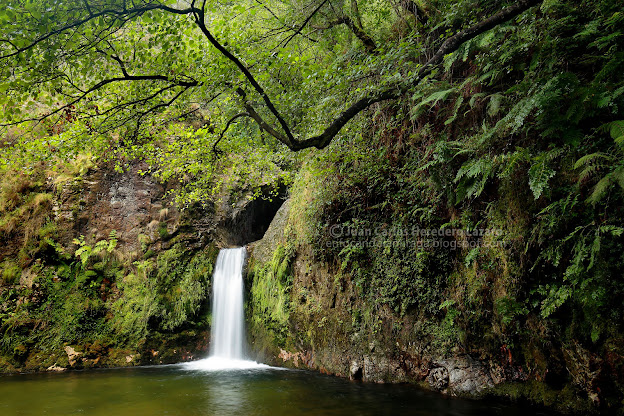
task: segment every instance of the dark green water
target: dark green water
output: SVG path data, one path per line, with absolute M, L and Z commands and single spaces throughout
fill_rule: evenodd
M 471 415 L 485 416 L 492 415 L 518 416 L 546 414 L 532 409 L 481 401 L 451 399 L 406 385 L 381 385 L 358 383 L 310 372 L 272 369 L 219 372 L 193 371 L 177 366 L 160 366 L 126 369 L 100 370 L 54 374 L 0 376 L 0 416 L 25 415 L 90 415 L 123 416 L 168 415 L 180 416 L 195 415 L 268 415 L 272 416 L 291 415 L 405 415 L 425 416 L 440 415 L 466 416 Z

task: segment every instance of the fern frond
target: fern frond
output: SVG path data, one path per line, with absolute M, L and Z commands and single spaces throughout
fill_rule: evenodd
M 501 104 L 503 97 L 501 94 L 491 94 L 490 97 L 487 109 L 487 113 L 490 117 L 494 117 L 499 112 Z
M 472 95 L 469 101 L 469 104 L 471 108 L 474 108 L 476 104 L 478 99 L 483 97 L 487 94 L 483 93 L 477 93 Z
M 430 108 L 434 106 L 441 101 L 445 101 L 449 96 L 457 91 L 457 87 L 451 87 L 451 88 L 434 92 L 424 99 L 420 101 L 417 105 L 412 108 L 412 117 L 414 118 L 418 116 L 424 112 L 426 105 Z M 419 97 L 414 96 L 418 99 Z
M 455 121 L 455 119 L 456 119 L 462 104 L 463 104 L 464 99 L 461 95 L 456 101 L 453 110 L 453 114 L 446 120 L 444 124 L 448 125 Z
M 609 130 L 611 138 L 615 141 L 616 144 L 621 145 L 624 141 L 624 120 L 618 120 L 610 123 L 610 130 Z
M 551 167 L 551 162 L 563 152 L 563 149 L 555 149 L 550 151 L 541 153 L 533 158 L 534 162 L 530 168 L 528 173 L 529 177 L 529 186 L 533 194 L 535 199 L 539 199 L 546 187 L 550 179 L 556 174 L 555 170 Z
M 528 161 L 530 157 L 528 149 L 524 148 L 518 148 L 515 152 L 505 155 L 503 161 L 504 168 L 500 174 L 499 173 L 499 178 L 503 178 L 508 177 L 512 174 L 521 163 Z
M 589 164 L 583 169 L 579 175 L 578 183 L 586 182 L 595 176 L 598 172 L 600 170 L 601 166 L 594 164 Z
M 587 200 L 590 204 L 595 204 L 601 200 L 607 193 L 613 182 L 612 174 L 610 173 L 601 179 L 595 186 L 591 195 Z
M 578 169 L 581 167 L 586 166 L 592 164 L 599 164 L 601 159 L 608 161 L 612 159 L 609 155 L 600 152 L 596 152 L 591 154 L 586 155 L 578 159 L 574 165 L 574 169 Z
M 458 202 L 464 199 L 472 197 L 478 197 L 483 191 L 488 181 L 492 176 L 499 164 L 501 159 L 496 157 L 492 158 L 487 156 L 467 162 L 458 171 L 454 182 L 459 184 L 456 191 Z
M 624 166 L 620 166 L 615 170 L 613 172 L 613 178 L 616 183 L 624 190 Z

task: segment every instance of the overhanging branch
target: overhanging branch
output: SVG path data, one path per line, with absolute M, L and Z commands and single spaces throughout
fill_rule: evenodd
M 255 109 L 242 88 L 235 88 L 242 100 L 246 115 L 252 118 L 262 129 L 294 151 L 312 147 L 321 149 L 327 146 L 346 124 L 358 114 L 372 105 L 382 101 L 399 98 L 429 75 L 442 61 L 444 56 L 455 51 L 465 42 L 492 28 L 517 16 L 535 5 L 540 4 L 543 0 L 520 0 L 515 3 L 484 20 L 448 38 L 428 61 L 417 69 L 415 76 L 408 82 L 392 85 L 382 90 L 359 99 L 343 111 L 321 134 L 301 140 L 295 138 L 287 122 L 245 64 L 216 39 L 207 27 L 204 6 L 200 9 L 196 8 L 194 1 L 189 9 L 177 9 L 163 5 L 155 1 L 129 9 L 89 10 L 88 16 L 67 24 L 35 39 L 27 45 L 0 58 L 14 56 L 34 47 L 52 36 L 71 30 L 100 16 L 112 16 L 118 19 L 127 19 L 152 10 L 159 10 L 180 15 L 192 15 L 197 26 L 211 45 L 235 65 L 262 100 L 269 112 L 272 120 L 277 120 L 278 127 L 273 126 Z M 114 82 L 137 81 L 164 81 L 174 86 L 182 87 L 182 90 L 173 96 L 172 100 L 156 105 L 140 115 L 139 120 L 148 114 L 170 104 L 190 88 L 201 85 L 198 81 L 192 79 L 174 78 L 161 75 L 129 75 L 120 58 L 114 54 L 111 58 L 119 64 L 123 76 L 100 81 L 77 96 L 64 106 L 59 108 L 48 114 L 44 118 L 52 116 L 86 98 L 89 94 Z M 327 2 L 323 0 L 311 16 Z M 303 25 L 308 23 L 310 16 Z
M 212 149 L 214 154 L 218 155 L 220 152 L 217 147 L 220 142 L 223 138 L 225 134 L 228 130 L 232 124 L 240 118 L 245 117 L 251 117 L 250 114 L 243 112 L 245 113 L 240 113 L 233 116 L 226 124 L 226 125 L 213 145 Z
M 295 140 L 290 134 L 286 138 L 269 125 L 253 108 L 246 100 L 244 105 L 247 111 L 262 128 L 293 151 L 314 147 L 320 149 L 326 147 L 347 123 L 362 111 L 376 103 L 392 99 L 397 99 L 423 80 L 427 75 L 431 74 L 434 68 L 441 63 L 445 55 L 455 52 L 463 43 L 519 15 L 535 5 L 539 4 L 544 0 L 519 0 L 519 1 L 484 20 L 448 38 L 428 61 L 420 67 L 412 81 L 408 83 L 397 84 L 366 97 L 360 99 L 352 104 L 337 117 L 321 134 L 302 140 Z M 268 100 L 263 91 L 256 89 L 264 98 Z M 273 106 L 271 112 L 275 115 L 275 110 Z M 285 130 L 290 133 L 286 126 Z

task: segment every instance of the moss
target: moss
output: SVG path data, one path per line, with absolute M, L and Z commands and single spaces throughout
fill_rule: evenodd
M 162 240 L 166 241 L 170 238 L 170 234 L 167 228 L 167 223 L 165 222 L 160 222 L 158 226 L 157 231 L 159 235 Z
M 292 246 L 278 246 L 273 255 L 272 260 L 263 265 L 257 264 L 252 265 L 251 269 L 252 281 L 250 294 L 251 314 L 252 325 L 258 328 L 263 328 L 272 340 L 272 344 L 283 347 L 288 337 L 289 297 L 292 279 L 291 265 L 293 252 Z
M 17 372 L 17 370 L 15 366 L 4 357 L 0 355 L 0 373 L 13 373 Z
M 18 264 L 14 262 L 9 259 L 5 259 L 0 266 L 2 282 L 0 282 L 1 285 L 13 285 L 18 283 L 21 275 L 22 269 Z

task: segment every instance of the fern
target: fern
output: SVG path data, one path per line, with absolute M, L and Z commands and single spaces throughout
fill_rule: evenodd
M 444 124 L 448 125 L 454 122 L 457 117 L 462 104 L 463 104 L 464 100 L 464 99 L 461 95 L 456 101 L 453 110 L 453 114 L 446 120 Z
M 489 178 L 493 176 L 500 160 L 499 158 L 486 156 L 475 160 L 470 161 L 461 166 L 455 178 L 454 182 L 458 184 L 456 192 L 458 202 L 471 197 L 477 197 L 482 193 Z
M 608 132 L 616 145 L 615 149 L 608 153 L 601 152 L 597 152 L 586 155 L 578 159 L 573 167 L 576 169 L 584 168 L 579 174 L 578 184 L 596 180 L 602 172 L 606 172 L 596 183 L 587 201 L 594 205 L 600 202 L 609 192 L 612 187 L 617 185 L 624 191 L 624 161 L 622 157 L 624 154 L 624 120 L 618 120 L 602 125 L 599 130 Z
M 445 101 L 449 96 L 457 91 L 457 87 L 453 87 L 448 89 L 437 91 L 431 94 L 427 97 L 419 102 L 412 110 L 412 118 L 416 118 L 424 112 L 428 105 L 430 109 L 441 101 Z M 421 97 L 415 96 L 414 98 L 417 99 Z
M 604 153 L 597 152 L 590 154 L 586 155 L 577 160 L 574 166 L 574 169 L 579 169 L 582 167 L 583 169 L 579 175 L 579 183 L 583 182 L 588 181 L 594 178 L 600 171 L 602 169 L 609 165 L 612 161 L 612 157 Z
M 496 116 L 499 112 L 503 98 L 504 97 L 500 94 L 496 93 L 491 95 L 488 104 L 487 110 L 487 114 L 491 117 L 492 117 Z
M 555 150 L 541 153 L 533 158 L 533 163 L 528 172 L 529 178 L 529 186 L 536 200 L 540 198 L 547 186 L 550 179 L 555 176 L 556 172 L 551 165 L 553 161 L 562 151 L 560 148 Z
M 595 186 L 590 196 L 587 201 L 594 205 L 602 200 L 607 194 L 610 189 L 613 185 L 619 185 L 624 191 L 624 166 L 620 166 L 611 172 L 606 175 L 601 179 L 598 182 Z
M 501 163 L 504 167 L 499 174 L 499 178 L 506 178 L 512 175 L 519 165 L 531 159 L 528 149 L 524 148 L 519 148 L 512 153 L 504 155 Z
M 610 129 L 609 130 L 611 138 L 615 141 L 616 144 L 621 145 L 624 140 L 624 120 L 617 120 L 619 121 L 614 121 L 610 123 L 609 124 Z

